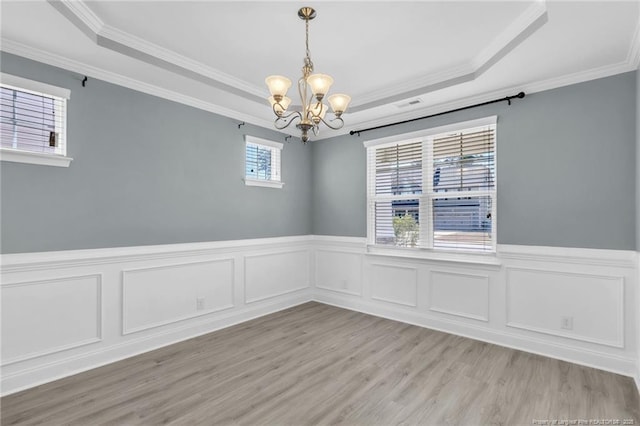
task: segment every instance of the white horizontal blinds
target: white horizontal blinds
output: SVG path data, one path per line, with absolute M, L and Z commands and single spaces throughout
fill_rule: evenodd
M 423 192 L 422 183 L 423 167 L 422 154 L 422 142 L 418 141 L 377 148 L 375 150 L 375 155 L 370 157 L 370 171 L 373 175 L 368 178 L 373 183 L 374 219 L 375 243 L 379 244 L 412 247 L 418 244 L 420 218 L 419 211 L 420 201 L 418 196 Z
M 422 142 L 413 142 L 415 143 L 397 144 L 393 146 L 377 149 L 375 159 L 375 191 L 376 195 L 389 194 L 395 195 L 418 194 L 422 192 Z
M 433 248 L 481 251 L 493 251 L 494 247 L 492 223 L 495 192 L 495 126 L 491 125 L 433 137 L 432 149 L 433 179 L 433 191 L 431 195 L 433 238 Z
M 245 177 L 252 179 L 270 181 L 280 181 L 280 151 L 278 148 L 246 142 L 245 171 Z
M 0 89 L 0 147 L 42 153 L 65 155 L 65 143 L 66 99 L 58 97 L 2 85 Z
M 460 191 L 485 190 L 495 187 L 495 126 L 487 126 L 480 129 L 476 129 L 440 136 L 433 137 L 433 146 L 434 192 Z
M 261 180 L 271 180 L 271 173 L 272 169 L 271 164 L 271 148 L 249 143 L 246 143 L 246 177 Z

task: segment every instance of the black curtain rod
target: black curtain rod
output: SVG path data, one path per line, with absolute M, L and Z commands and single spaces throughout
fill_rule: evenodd
M 355 134 L 360 135 L 360 133 L 384 128 L 398 125 L 420 120 L 434 117 L 451 113 L 487 105 L 500 102 L 506 101 L 511 106 L 511 100 L 516 98 L 521 99 L 525 97 L 525 92 L 519 92 L 518 94 L 502 98 L 484 102 L 447 111 L 430 115 L 425 116 L 407 120 L 399 122 L 387 124 L 369 128 L 358 130 L 354 130 L 350 131 L 350 136 Z

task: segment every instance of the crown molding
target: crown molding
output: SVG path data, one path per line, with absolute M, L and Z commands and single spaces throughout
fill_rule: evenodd
M 527 82 L 519 85 L 458 99 L 454 101 L 430 106 L 380 118 L 350 123 L 338 131 L 318 135 L 314 140 L 322 140 L 346 134 L 353 130 L 393 123 L 462 107 L 470 104 L 483 102 L 508 95 L 515 91 L 523 90 L 528 94 L 539 92 L 632 71 L 638 68 L 638 55 L 640 43 L 636 37 L 626 60 L 618 63 L 545 80 Z M 38 49 L 2 37 L 0 41 L 0 50 L 40 62 L 145 93 L 255 125 L 276 131 L 273 127 L 273 122 L 196 98 L 147 83 L 55 54 Z M 279 132 L 283 134 L 297 136 L 293 130 L 289 129 Z
M 104 26 L 104 22 L 89 8 L 83 3 L 72 0 L 62 0 L 56 1 L 52 0 L 48 0 L 48 3 L 70 21 L 88 37 L 93 41 L 96 42 L 97 38 L 96 34 L 100 32 Z
M 116 73 L 109 71 L 55 54 L 31 47 L 8 39 L 0 38 L 0 50 L 9 53 L 57 67 L 141 92 L 176 102 L 258 126 L 273 129 L 272 121 L 263 119 L 190 96 L 147 83 Z
M 48 0 L 49 3 L 74 25 L 87 34 L 92 41 L 98 45 L 116 52 L 179 74 L 185 77 L 197 80 L 253 101 L 264 100 L 269 96 L 266 89 L 261 88 L 228 74 L 136 36 L 104 23 L 86 4 L 83 0 L 65 1 Z
M 638 69 L 640 66 L 640 14 L 638 20 L 627 56 L 627 63 L 633 65 L 634 69 Z
M 534 3 L 529 7 L 500 33 L 495 39 L 472 59 L 456 66 L 397 84 L 356 96 L 358 100 L 350 109 L 351 112 L 357 112 L 381 105 L 398 101 L 413 96 L 420 95 L 466 82 L 473 81 L 506 55 L 510 51 L 526 39 L 547 22 L 547 9 L 545 0 L 541 0 Z
M 509 25 L 491 42 L 474 57 L 471 61 L 471 66 L 474 70 L 475 74 L 474 79 L 479 76 L 501 59 L 510 51 L 534 33 L 547 22 L 547 9 L 545 0 L 538 0 L 529 7 Z
M 533 81 L 476 95 L 469 96 L 452 101 L 429 106 L 382 118 L 363 121 L 345 126 L 339 134 L 343 134 L 360 129 L 380 126 L 417 118 L 464 107 L 471 104 L 482 103 L 490 100 L 507 96 L 523 90 L 527 95 L 597 79 L 632 71 L 639 66 L 630 60 L 619 63 L 591 69 L 541 81 Z M 337 136 L 335 133 L 329 137 Z M 317 139 L 326 139 L 321 137 Z
M 527 93 L 531 93 L 540 92 L 593 80 L 627 72 L 635 70 L 638 66 L 628 61 L 623 61 L 618 63 L 569 74 L 536 82 L 526 83 L 520 86 Z

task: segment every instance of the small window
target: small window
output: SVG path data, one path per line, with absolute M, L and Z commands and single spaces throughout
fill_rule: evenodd
M 54 165 L 68 167 L 71 158 L 66 157 L 66 108 L 69 97 L 69 90 L 30 80 L 6 74 L 0 74 L 0 147 L 3 161 L 21 162 L 33 164 Z
M 496 188 L 495 147 L 496 117 L 482 119 L 365 143 L 368 153 L 368 243 L 375 245 L 475 252 L 496 252 L 495 223 Z
M 260 186 L 280 188 L 284 185 L 281 179 L 281 152 L 283 144 L 246 135 L 245 136 L 246 149 L 245 154 L 245 184 L 251 186 Z

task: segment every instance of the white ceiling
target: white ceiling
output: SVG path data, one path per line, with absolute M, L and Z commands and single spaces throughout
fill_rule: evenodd
M 310 23 L 310 51 L 317 71 L 334 76 L 333 93 L 342 92 L 352 95 L 352 105 L 344 117 L 347 125 L 339 132 L 324 130 L 319 137 L 329 137 L 352 130 L 417 117 L 517 93 L 522 90 L 529 93 L 636 69 L 640 61 L 639 2 L 480 1 L 360 2 L 355 1 L 269 2 L 226 1 L 1 1 L 1 50 L 59 66 L 84 75 L 101 79 L 272 129 L 272 112 L 265 98 L 269 95 L 264 83 L 265 76 L 279 73 L 297 81 L 304 56 L 304 22 L 297 17 L 298 7 L 310 5 L 317 9 L 317 18 Z M 420 104 L 399 108 L 415 98 Z M 290 95 L 296 103 L 297 95 L 292 89 Z

